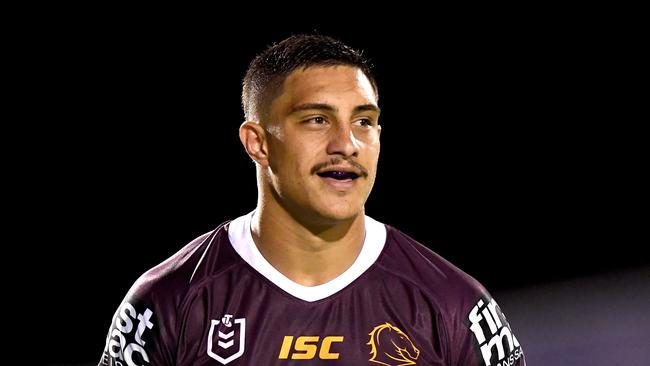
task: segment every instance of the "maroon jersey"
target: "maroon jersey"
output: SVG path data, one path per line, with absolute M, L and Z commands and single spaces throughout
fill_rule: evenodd
M 308 287 L 295 283 L 273 268 L 262 256 L 252 240 L 249 226 L 254 212 L 223 224 L 194 240 L 169 259 L 145 273 L 133 286 L 114 316 L 99 365 L 176 365 L 180 366 L 223 365 L 310 365 L 389 365 L 450 365 L 457 366 L 472 365 L 525 366 L 523 351 L 497 304 L 477 281 L 400 231 L 365 216 L 366 236 L 361 252 L 352 266 L 337 278 L 323 285 Z

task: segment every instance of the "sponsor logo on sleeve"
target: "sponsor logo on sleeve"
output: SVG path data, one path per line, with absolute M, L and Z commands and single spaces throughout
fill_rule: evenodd
M 245 349 L 245 340 L 246 322 L 245 318 L 232 319 L 234 315 L 226 314 L 219 320 L 212 319 L 207 341 L 207 352 L 208 356 L 225 365 L 242 356 Z
M 142 366 L 149 365 L 149 356 L 146 351 L 145 347 L 147 343 L 144 338 L 154 326 L 152 321 L 153 313 L 149 308 L 142 312 L 138 312 L 134 306 L 128 302 L 124 302 L 114 317 L 112 326 L 107 337 L 106 344 L 100 365 L 117 366 Z
M 488 366 L 511 366 L 523 356 L 521 346 L 512 332 L 508 323 L 494 299 L 487 302 L 480 299 L 470 312 L 467 317 L 469 328 L 473 333 L 485 365 Z
M 387 322 L 377 326 L 369 333 L 370 339 L 367 345 L 370 345 L 371 349 L 370 353 L 372 357 L 368 360 L 375 364 L 390 366 L 398 366 L 415 365 L 421 351 L 416 347 L 407 334 L 392 324 Z

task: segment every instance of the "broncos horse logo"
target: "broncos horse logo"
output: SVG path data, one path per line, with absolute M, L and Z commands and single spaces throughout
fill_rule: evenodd
M 400 366 L 415 365 L 420 352 L 406 334 L 398 328 L 388 323 L 384 323 L 374 328 L 369 334 L 371 339 L 367 344 L 371 346 L 371 357 L 369 361 L 382 365 L 391 366 Z

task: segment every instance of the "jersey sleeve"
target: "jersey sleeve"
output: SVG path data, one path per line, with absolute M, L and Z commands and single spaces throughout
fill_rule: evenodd
M 102 366 L 125 365 L 131 366 L 138 365 L 146 366 L 151 365 L 161 366 L 174 365 L 174 334 L 175 312 L 174 307 L 156 296 L 154 291 L 141 284 L 141 279 L 134 286 L 116 311 L 108 331 L 105 347 L 98 365 Z
M 165 261 L 144 273 L 134 284 L 118 308 L 111 322 L 99 366 L 147 366 L 152 365 L 159 366 L 176 365 L 179 354 L 179 325 L 182 321 L 182 311 L 179 310 L 190 288 L 190 283 L 208 242 L 222 225 L 213 231 L 199 236 Z
M 467 302 L 462 311 L 458 313 L 458 317 L 452 320 L 451 345 L 453 364 L 460 366 L 489 366 L 498 365 L 525 366 L 526 364 L 522 348 L 496 301 L 485 291 L 485 290 L 472 301 Z

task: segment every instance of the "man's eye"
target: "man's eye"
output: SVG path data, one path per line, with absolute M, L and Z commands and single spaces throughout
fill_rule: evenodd
M 365 127 L 369 127 L 373 126 L 372 120 L 371 120 L 367 118 L 362 118 L 357 121 L 360 125 Z
M 306 121 L 306 122 L 311 123 L 318 124 L 322 124 L 326 121 L 324 117 L 314 117 L 307 120 Z

